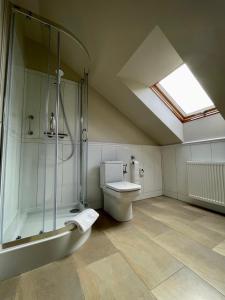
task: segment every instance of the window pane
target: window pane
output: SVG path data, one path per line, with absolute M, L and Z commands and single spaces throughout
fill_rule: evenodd
M 212 100 L 208 96 L 194 76 L 189 69 L 186 64 L 184 64 L 170 74 L 165 78 L 158 83 L 174 101 L 183 111 L 187 115 L 189 115 L 199 111 L 214 107 Z

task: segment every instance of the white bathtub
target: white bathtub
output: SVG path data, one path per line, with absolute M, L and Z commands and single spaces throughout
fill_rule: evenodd
M 82 246 L 88 239 L 91 233 L 91 228 L 86 233 L 82 234 L 76 229 L 72 231 L 67 231 L 48 238 L 43 239 L 18 246 L 0 250 L 0 281 L 8 278 L 33 269 L 56 260 L 64 257 L 70 254 Z

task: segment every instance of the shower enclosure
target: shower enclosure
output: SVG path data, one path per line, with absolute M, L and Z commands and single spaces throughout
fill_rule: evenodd
M 25 238 L 35 236 L 41 237 L 45 233 L 64 227 L 64 222 L 88 205 L 86 195 L 87 135 L 87 72 L 88 54 L 84 46 L 68 32 L 40 18 L 20 9 L 14 8 L 12 16 L 7 74 L 7 81 L 3 112 L 2 142 L 1 153 L 1 197 L 0 234 L 1 244 L 8 246 L 12 242 L 21 241 Z

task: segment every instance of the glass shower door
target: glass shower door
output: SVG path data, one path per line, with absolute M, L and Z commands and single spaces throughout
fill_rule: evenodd
M 3 155 L 2 162 L 1 191 L 2 213 L 1 242 L 5 243 L 19 239 L 39 234 L 45 231 L 46 193 L 46 164 L 48 164 L 47 155 L 49 150 L 45 133 L 46 129 L 46 102 L 49 97 L 50 73 L 50 68 L 53 67 L 54 61 L 51 61 L 50 52 L 50 41 L 53 34 L 51 28 L 38 21 L 19 13 L 15 12 L 13 16 L 10 47 L 11 51 L 8 64 L 8 73 L 7 88 L 4 111 L 3 134 Z
M 71 218 L 80 210 L 87 206 L 87 85 L 87 74 L 81 79 L 88 53 L 78 40 L 69 33 L 23 11 L 15 9 L 13 13 L 8 71 L 7 90 L 5 100 L 3 124 L 3 151 L 1 170 L 1 243 L 6 244 L 18 240 L 48 232 L 64 227 L 66 221 Z

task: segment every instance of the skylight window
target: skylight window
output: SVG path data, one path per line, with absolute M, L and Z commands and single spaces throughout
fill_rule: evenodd
M 190 120 L 190 116 L 195 116 L 194 119 L 198 118 L 203 117 L 209 114 L 217 113 L 218 111 L 212 101 L 201 86 L 190 70 L 186 64 L 183 64 L 154 86 L 152 88 L 156 93 L 173 112 L 184 122 Z

